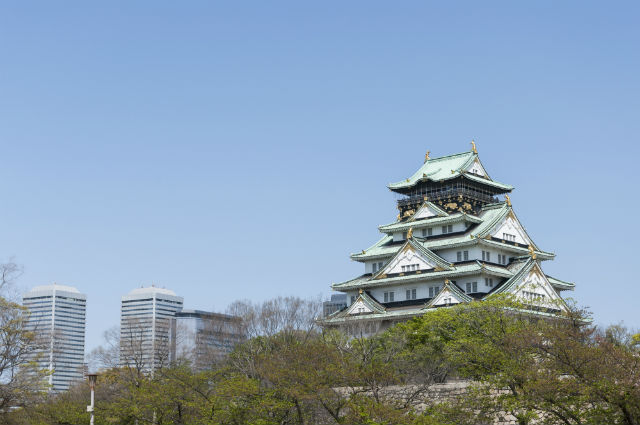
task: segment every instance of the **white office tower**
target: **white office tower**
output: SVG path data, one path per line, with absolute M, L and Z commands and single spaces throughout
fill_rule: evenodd
M 36 361 L 41 369 L 49 370 L 51 374 L 47 377 L 51 390 L 55 392 L 67 390 L 72 382 L 83 379 L 86 305 L 86 296 L 73 287 L 55 284 L 35 287 L 23 296 L 23 305 L 31 310 L 28 325 L 35 334 L 35 342 L 39 347 L 34 353 L 32 359 Z
M 151 287 L 135 289 L 127 295 L 122 297 L 121 312 L 120 361 L 121 366 L 131 367 L 144 372 L 150 372 L 167 365 L 175 359 L 175 313 L 183 309 L 183 298 L 178 296 L 171 290 L 151 286 Z

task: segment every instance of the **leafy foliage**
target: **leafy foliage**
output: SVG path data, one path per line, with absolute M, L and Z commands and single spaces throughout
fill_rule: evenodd
M 601 330 L 591 325 L 588 312 L 569 306 L 568 313 L 561 316 L 533 314 L 529 308 L 513 299 L 496 297 L 491 300 L 442 308 L 396 326 L 372 338 L 350 338 L 338 332 L 318 330 L 310 318 L 314 310 L 311 305 L 295 299 L 285 299 L 257 306 L 239 302 L 234 308 L 244 311 L 253 336 L 238 346 L 223 362 L 212 358 L 209 369 L 203 371 L 182 360 L 148 374 L 132 368 L 113 367 L 102 372 L 97 389 L 96 424 L 409 424 L 423 425 L 488 423 L 497 420 L 513 420 L 520 424 L 593 424 L 598 423 L 631 424 L 640 422 L 639 365 L 639 336 L 618 325 Z M 89 392 L 82 382 L 69 392 L 45 398 L 41 402 L 13 412 L 9 418 L 17 424 L 78 424 L 87 422 L 83 399 Z M 462 379 L 470 383 L 465 393 L 445 399 L 429 398 L 428 391 L 431 386 L 451 379 Z

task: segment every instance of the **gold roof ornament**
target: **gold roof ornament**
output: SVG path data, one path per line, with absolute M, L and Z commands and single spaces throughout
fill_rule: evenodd
M 359 290 L 359 294 L 363 294 L 363 290 L 361 287 Z
M 413 229 L 414 228 L 410 227 L 407 233 L 407 239 L 409 239 L 413 237 Z
M 366 253 L 365 250 L 361 250 L 363 251 L 360 253 L 365 254 Z
M 507 205 L 507 206 L 511 207 L 512 206 L 510 198 L 508 194 L 506 194 L 505 197 Z
M 452 282 L 447 278 L 445 278 L 444 282 L 445 284 L 449 284 Z
M 477 154 L 478 153 L 477 150 L 476 145 L 474 140 L 472 140 L 471 143 L 472 149 L 471 149 L 473 153 Z
M 430 158 L 430 151 L 427 151 L 425 155 L 425 159 L 424 162 L 426 163 Z
M 537 255 L 534 250 L 531 244 L 528 246 L 529 254 L 531 257 L 531 258 L 535 260 L 537 256 Z

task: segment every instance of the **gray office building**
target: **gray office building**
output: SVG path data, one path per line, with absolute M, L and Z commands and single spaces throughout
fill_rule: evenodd
M 332 294 L 330 300 L 323 302 L 323 317 L 326 317 L 336 312 L 341 310 L 347 306 L 347 294 Z
M 184 310 L 176 313 L 176 326 L 177 356 L 189 360 L 195 369 L 202 370 L 209 368 L 212 364 L 222 359 L 230 352 L 237 343 L 243 340 L 240 318 L 224 314 L 195 310 Z

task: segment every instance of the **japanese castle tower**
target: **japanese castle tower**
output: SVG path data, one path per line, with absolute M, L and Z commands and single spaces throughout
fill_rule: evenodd
M 378 227 L 383 237 L 372 246 L 351 256 L 352 260 L 363 263 L 364 274 L 348 281 L 332 284 L 332 290 L 347 293 L 347 307 L 325 318 L 321 323 L 326 327 L 339 327 L 350 333 L 373 334 L 394 324 L 437 308 L 489 298 L 502 293 L 512 294 L 540 313 L 558 313 L 566 307 L 559 292 L 574 289 L 574 284 L 551 277 L 543 272 L 541 262 L 555 258 L 554 254 L 540 249 L 528 234 L 516 215 L 508 195 L 514 187 L 492 180 L 478 157 L 476 146 L 472 141 L 472 151 L 431 159 L 428 151 L 423 165 L 410 177 L 387 187 L 401 196 L 397 203 L 399 213 L 395 222 Z

